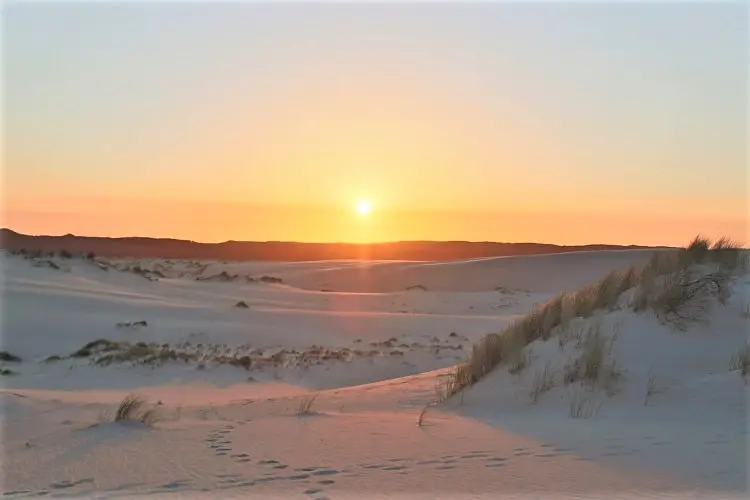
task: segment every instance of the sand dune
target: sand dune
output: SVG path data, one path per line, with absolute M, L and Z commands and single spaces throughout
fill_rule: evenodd
M 0 407 L 5 429 L 4 493 L 10 498 L 74 495 L 108 498 L 166 494 L 312 498 L 347 498 L 367 494 L 381 497 L 450 495 L 483 497 L 538 492 L 565 496 L 653 494 L 657 493 L 738 494 L 746 484 L 747 387 L 727 358 L 745 344 L 750 285 L 746 276 L 735 282 L 730 302 L 711 311 L 708 321 L 679 336 L 650 316 L 623 309 L 597 316 L 604 332 L 620 331 L 610 355 L 623 369 L 618 394 L 595 396 L 596 414 L 584 419 L 568 417 L 572 389 L 560 382 L 531 404 L 530 395 L 544 368 L 561 372 L 575 352 L 575 342 L 560 347 L 557 338 L 531 345 L 529 367 L 513 376 L 502 366 L 459 396 L 434 406 L 436 391 L 484 334 L 498 331 L 559 292 L 576 289 L 610 271 L 644 264 L 652 253 L 636 250 L 479 259 L 436 263 L 331 261 L 226 263 L 214 261 L 53 259 L 54 267 L 16 256 L 2 255 L 3 350 L 22 359 L 1 361 L 4 372 Z M 162 419 L 152 427 L 107 422 L 102 413 L 112 412 L 122 398 L 133 392 L 146 396 Z M 654 373 L 663 389 L 644 406 L 644 391 Z M 304 397 L 316 394 L 309 413 L 299 414 Z M 81 349 L 99 338 L 107 343 Z M 595 320 L 579 320 L 582 329 Z

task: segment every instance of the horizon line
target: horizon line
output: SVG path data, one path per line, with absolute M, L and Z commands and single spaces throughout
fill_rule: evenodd
M 601 243 L 592 243 L 569 245 L 555 243 L 532 241 L 505 241 L 475 240 L 403 240 L 368 242 L 322 241 L 280 240 L 227 240 L 212 242 L 170 237 L 138 236 L 95 236 L 70 233 L 58 234 L 33 234 L 20 232 L 8 227 L 1 227 L 0 231 L 13 233 L 21 236 L 41 238 L 63 238 L 67 237 L 118 240 L 169 240 L 204 245 L 220 245 L 229 243 L 270 244 L 336 245 L 363 246 L 376 246 L 397 244 L 422 243 L 448 244 L 453 243 L 478 244 L 523 245 L 552 246 L 562 248 L 591 247 L 600 246 L 624 248 L 678 248 L 668 245 L 653 245 Z

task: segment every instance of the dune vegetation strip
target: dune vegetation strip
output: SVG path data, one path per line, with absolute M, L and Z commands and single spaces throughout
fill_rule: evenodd
M 691 325 L 703 321 L 713 302 L 725 303 L 729 297 L 732 279 L 748 269 L 748 251 L 726 237 L 712 242 L 698 235 L 686 248 L 656 252 L 645 266 L 612 272 L 597 282 L 576 291 L 563 293 L 538 306 L 524 317 L 512 323 L 501 332 L 488 334 L 475 344 L 467 360 L 457 366 L 441 389 L 441 398 L 446 399 L 471 386 L 502 364 L 507 365 L 510 373 L 518 373 L 528 365 L 526 346 L 538 340 L 546 341 L 554 336 L 560 336 L 560 348 L 572 337 L 576 338 L 581 355 L 566 367 L 565 380 L 571 383 L 578 380 L 587 380 L 611 387 L 611 382 L 618 377 L 615 364 L 605 367 L 607 344 L 616 341 L 616 334 L 606 340 L 597 324 L 584 331 L 571 329 L 571 322 L 577 318 L 593 318 L 598 311 L 606 312 L 621 308 L 629 308 L 638 313 L 652 312 L 661 322 L 677 331 L 687 330 Z M 541 373 L 535 384 L 534 399 L 550 388 L 551 373 Z M 739 355 L 731 362 L 739 368 L 746 366 L 746 358 Z
M 369 359 L 377 357 L 401 357 L 410 352 L 428 351 L 438 355 L 444 351 L 462 351 L 463 345 L 441 343 L 437 337 L 433 338 L 431 344 L 401 342 L 395 337 L 385 341 L 369 342 L 369 348 L 335 348 L 313 345 L 303 349 L 267 349 L 254 347 L 249 344 L 232 347 L 221 344 L 194 344 L 188 341 L 172 345 L 166 343 L 114 341 L 102 338 L 90 342 L 66 356 L 53 355 L 46 358 L 44 363 L 53 363 L 68 359 L 88 360 L 88 364 L 101 367 L 117 364 L 126 364 L 155 367 L 170 363 L 194 364 L 200 370 L 213 366 L 229 365 L 246 370 L 262 370 L 268 368 L 298 368 L 305 369 L 330 362 L 338 362 L 349 363 L 358 359 Z

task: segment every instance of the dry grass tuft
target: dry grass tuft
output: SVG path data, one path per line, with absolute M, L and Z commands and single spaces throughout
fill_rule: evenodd
M 426 404 L 420 413 L 418 420 L 417 425 L 421 427 L 423 424 L 424 419 L 426 415 L 427 411 L 430 406 L 430 404 Z
M 116 422 L 123 421 L 128 421 L 139 422 L 146 425 L 152 425 L 159 420 L 156 410 L 152 408 L 147 410 L 145 407 L 146 403 L 146 399 L 136 395 L 127 395 L 121 402 L 115 412 L 112 420 Z
M 582 419 L 594 417 L 598 415 L 601 405 L 595 404 L 589 396 L 583 392 L 571 392 L 569 395 L 569 418 Z
M 739 349 L 735 354 L 731 356 L 729 365 L 730 371 L 739 371 L 741 375 L 747 383 L 747 378 L 750 373 L 750 345 L 746 345 Z
M 297 415 L 300 416 L 311 415 L 312 413 L 311 408 L 318 396 L 318 394 L 311 394 L 313 395 L 306 396 L 301 400 L 297 411 Z
M 653 373 L 651 368 L 650 368 L 647 375 L 647 388 L 645 397 L 644 402 L 644 406 L 647 406 L 650 399 L 653 395 L 658 394 L 659 390 L 657 384 L 655 375 Z
M 551 362 L 548 361 L 545 365 L 545 367 L 543 371 L 535 373 L 533 378 L 531 396 L 532 403 L 536 403 L 541 395 L 555 387 L 555 374 L 551 367 Z

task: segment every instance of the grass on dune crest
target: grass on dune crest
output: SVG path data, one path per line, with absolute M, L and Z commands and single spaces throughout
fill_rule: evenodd
M 698 235 L 684 248 L 656 252 L 644 267 L 610 272 L 600 280 L 574 292 L 563 293 L 536 307 L 524 317 L 510 324 L 501 332 L 488 334 L 475 344 L 467 360 L 457 366 L 452 376 L 442 389 L 443 397 L 447 398 L 474 384 L 501 364 L 507 364 L 510 371 L 523 369 L 527 360 L 523 348 L 537 340 L 547 340 L 565 330 L 573 318 L 590 318 L 598 311 L 610 311 L 622 306 L 630 307 L 636 312 L 653 311 L 660 320 L 678 330 L 686 330 L 691 324 L 701 320 L 711 301 L 717 299 L 722 303 L 727 300 L 732 277 L 748 268 L 748 251 L 739 244 L 725 237 L 713 242 Z M 629 291 L 633 292 L 624 300 L 624 294 Z M 543 389 L 545 384 L 540 380 L 540 385 Z

